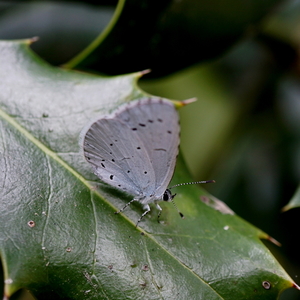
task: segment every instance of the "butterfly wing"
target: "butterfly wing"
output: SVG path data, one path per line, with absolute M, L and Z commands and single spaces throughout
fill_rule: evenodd
M 136 101 L 134 101 L 122 106 L 112 114 L 102 118 L 93 123 L 85 134 L 83 144 L 84 154 L 88 162 L 92 164 L 96 175 L 103 181 L 115 187 L 125 191 L 144 203 L 150 202 L 154 199 L 160 198 L 166 189 L 172 177 L 176 162 L 176 157 L 178 153 L 179 139 L 179 132 L 178 115 L 172 103 L 159 99 L 149 98 Z

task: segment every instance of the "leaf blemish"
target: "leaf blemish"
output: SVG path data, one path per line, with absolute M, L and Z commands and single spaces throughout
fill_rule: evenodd
M 271 287 L 271 283 L 268 281 L 263 281 L 262 284 L 263 288 L 267 290 L 269 290 Z
M 29 227 L 32 227 L 30 228 L 35 227 L 35 222 L 31 220 L 32 221 L 30 221 L 27 223 Z
M 148 265 L 144 265 L 142 268 L 143 271 L 148 271 L 149 269 Z

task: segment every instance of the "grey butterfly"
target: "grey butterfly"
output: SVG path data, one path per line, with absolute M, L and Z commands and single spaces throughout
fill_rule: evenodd
M 158 219 L 162 210 L 158 203 L 160 201 L 171 201 L 174 197 L 168 187 L 173 175 L 179 149 L 180 133 L 179 116 L 172 102 L 156 98 L 143 98 L 121 106 L 111 114 L 100 118 L 83 131 L 83 150 L 85 158 L 92 166 L 96 175 L 104 182 L 134 197 L 116 214 L 122 211 L 135 200 L 143 205 L 144 212 L 138 220 L 136 226 L 150 210 L 149 203 L 154 203 L 159 211 Z M 181 217 L 184 215 L 178 211 Z M 200 183 L 212 182 L 204 181 Z

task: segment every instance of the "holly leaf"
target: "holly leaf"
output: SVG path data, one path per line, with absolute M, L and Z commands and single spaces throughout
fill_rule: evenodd
M 157 214 L 154 208 L 137 229 L 134 225 L 143 211 L 137 202 L 121 214 L 113 214 L 131 198 L 100 183 L 84 160 L 78 141 L 80 131 L 92 119 L 100 114 L 109 112 L 124 102 L 147 96 L 135 83 L 142 73 L 110 77 L 104 77 L 65 70 L 50 66 L 33 54 L 28 47 L 32 40 L 22 41 L 1 41 L 0 80 L 1 186 L 0 208 L 1 212 L 0 233 L 0 250 L 4 273 L 4 293 L 7 298 L 21 288 L 29 289 L 36 297 L 46 299 L 45 295 L 53 292 L 62 298 L 75 299 L 264 299 L 276 299 L 284 289 L 296 286 L 259 238 L 269 238 L 266 234 L 240 218 L 221 202 L 197 186 L 182 186 L 177 189 L 176 202 L 186 218 L 182 221 L 170 203 L 162 203 L 161 224 L 156 221 Z M 172 183 L 189 182 L 190 177 L 180 156 Z

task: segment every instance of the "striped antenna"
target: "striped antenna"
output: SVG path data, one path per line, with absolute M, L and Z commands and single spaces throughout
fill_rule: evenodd
M 205 181 L 200 181 L 194 182 L 182 183 L 174 185 L 168 188 L 169 189 L 171 189 L 179 186 L 186 185 L 198 184 L 211 183 L 215 183 L 215 180 L 209 180 Z
M 176 194 L 172 195 L 174 196 L 171 200 L 171 201 L 175 208 L 178 212 L 181 218 L 184 219 L 184 215 L 180 212 L 176 204 L 173 199 L 174 198 Z

